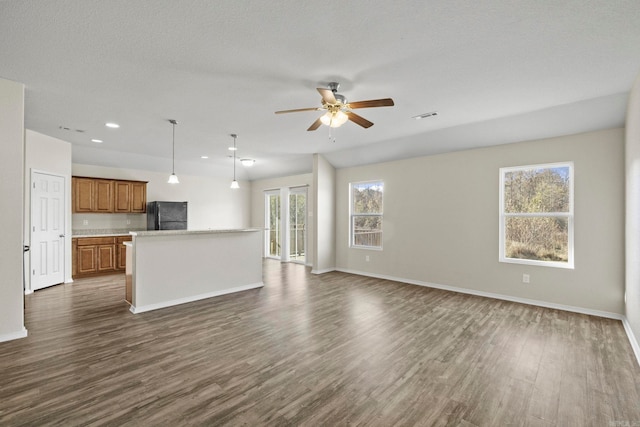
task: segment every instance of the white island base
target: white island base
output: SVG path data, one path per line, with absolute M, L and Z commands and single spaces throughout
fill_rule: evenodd
M 131 313 L 139 313 L 235 292 L 262 287 L 262 229 L 237 229 L 235 230 L 179 230 L 130 232 L 133 237 L 127 258 L 127 282 L 131 289 L 130 297 Z

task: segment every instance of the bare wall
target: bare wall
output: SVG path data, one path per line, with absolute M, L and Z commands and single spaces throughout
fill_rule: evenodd
M 630 95 L 627 115 L 626 134 L 626 192 L 627 196 L 626 215 L 626 313 L 625 313 L 635 341 L 634 349 L 640 362 L 640 349 L 637 345 L 640 341 L 640 75 L 638 75 Z
M 0 158 L 0 197 L 2 201 L 2 209 L 0 209 L 0 224 L 2 224 L 2 245 L 0 245 L 0 342 L 23 337 L 27 334 L 24 324 L 23 261 L 23 210 L 24 132 L 24 85 L 16 82 L 0 79 L 0 144 L 2 151 Z
M 412 159 L 337 170 L 336 249 L 338 269 L 441 285 L 610 313 L 620 314 L 624 313 L 624 129 L 607 130 Z M 499 167 L 573 161 L 575 168 L 575 269 L 566 269 L 498 263 Z M 348 248 L 348 190 L 349 182 L 384 179 L 383 251 Z M 522 284 L 522 273 L 530 274 L 531 284 Z M 371 262 L 364 261 L 367 254 Z

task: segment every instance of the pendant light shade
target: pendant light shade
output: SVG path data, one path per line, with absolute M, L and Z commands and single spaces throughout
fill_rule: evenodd
M 177 121 L 172 119 L 168 120 L 172 125 L 173 129 L 172 144 L 172 173 L 168 179 L 168 183 L 173 184 L 178 184 L 179 182 L 177 175 L 175 173 L 175 126 L 177 125 Z
M 237 134 L 232 134 L 230 135 L 233 139 L 233 180 L 230 186 L 231 189 L 237 189 L 239 188 L 239 184 L 236 179 L 236 154 L 237 150 L 236 143 Z

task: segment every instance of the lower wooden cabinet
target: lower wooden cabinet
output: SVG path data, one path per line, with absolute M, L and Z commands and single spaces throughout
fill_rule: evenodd
M 72 255 L 73 259 L 72 266 L 72 277 L 77 277 L 90 276 L 120 272 L 124 272 L 126 264 L 126 254 L 123 242 L 131 240 L 131 236 L 122 236 L 118 237 L 94 237 L 72 238 Z
M 123 243 L 123 242 L 132 240 L 132 236 L 124 236 L 116 238 L 116 269 L 119 271 L 124 271 L 126 268 L 126 248 Z

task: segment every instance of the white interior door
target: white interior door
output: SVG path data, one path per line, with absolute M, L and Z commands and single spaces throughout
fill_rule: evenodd
M 61 176 L 32 171 L 31 196 L 31 242 L 30 246 L 31 274 L 31 289 L 35 290 L 64 282 L 64 265 L 65 252 L 64 248 L 65 236 L 65 178 Z

